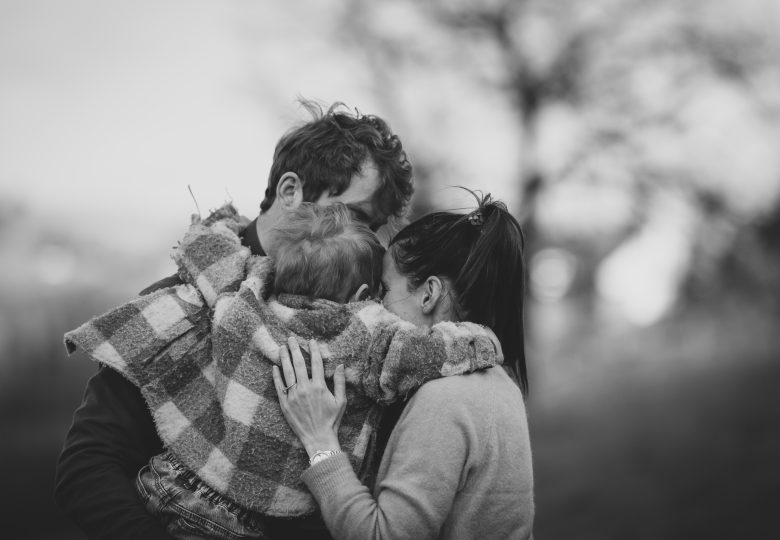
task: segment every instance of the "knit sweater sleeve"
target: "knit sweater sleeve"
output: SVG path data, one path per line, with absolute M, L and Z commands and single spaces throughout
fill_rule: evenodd
M 424 392 L 420 391 L 410 403 L 395 428 L 387 448 L 382 468 L 387 468 L 373 495 L 357 478 L 346 456 L 340 455 L 321 461 L 304 472 L 302 478 L 316 499 L 329 530 L 335 539 L 424 539 L 437 537 L 453 506 L 453 502 L 460 487 L 464 467 L 474 451 L 467 427 L 461 420 L 468 412 L 459 410 L 466 406 L 450 393 Z M 447 411 L 436 415 L 431 411 Z
M 441 322 L 429 328 L 417 326 L 401 319 L 378 304 L 373 304 L 357 313 L 369 330 L 370 338 L 366 363 L 361 382 L 365 394 L 379 403 L 388 404 L 401 399 L 405 399 L 425 382 L 443 377 L 465 374 L 501 364 L 503 359 L 501 346 L 496 336 L 489 328 L 469 322 Z

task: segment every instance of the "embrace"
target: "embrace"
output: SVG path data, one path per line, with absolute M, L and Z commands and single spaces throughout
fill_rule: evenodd
M 534 512 L 531 452 L 523 394 L 527 389 L 523 328 L 524 246 L 521 228 L 502 203 L 481 195 L 470 213 L 435 212 L 400 229 L 385 248 L 374 233 L 392 217 L 402 217 L 412 195 L 412 168 L 400 141 L 382 118 L 353 114 L 336 105 L 325 111 L 306 103 L 314 119 L 286 133 L 278 142 L 259 215 L 250 222 L 229 205 L 194 220 L 172 253 L 179 272 L 146 288 L 140 296 L 89 321 L 64 336 L 69 352 L 78 348 L 99 365 L 76 412 L 57 466 L 55 499 L 90 539 L 389 538 L 425 539 L 531 538 Z

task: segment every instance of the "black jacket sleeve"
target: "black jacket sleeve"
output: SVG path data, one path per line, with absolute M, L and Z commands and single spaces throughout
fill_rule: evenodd
M 138 471 L 152 456 L 162 452 L 162 445 L 154 427 L 152 419 L 139 390 L 117 373 L 107 368 L 102 368 L 88 382 L 83 402 L 76 411 L 59 459 L 56 472 L 55 500 L 64 513 L 74 521 L 90 539 L 105 539 L 120 540 L 141 539 L 170 540 L 161 524 L 147 512 L 135 491 L 134 480 Z
M 135 491 L 134 480 L 138 471 L 154 455 L 162 452 L 162 444 L 155 430 L 153 421 L 139 390 L 115 371 L 102 367 L 88 382 L 83 401 L 73 416 L 73 424 L 69 430 L 58 462 L 54 497 L 62 511 L 76 523 L 90 539 L 150 539 L 171 540 L 160 523 L 147 512 Z
M 158 520 L 149 514 L 135 491 L 134 481 L 138 472 L 152 457 L 162 451 L 162 444 L 156 432 L 152 418 L 139 389 L 113 370 L 103 367 L 88 381 L 83 401 L 75 413 L 57 465 L 55 484 L 55 500 L 62 511 L 78 525 L 89 539 L 132 540 L 171 540 Z M 143 291 L 143 294 L 182 282 L 175 275 L 157 282 Z

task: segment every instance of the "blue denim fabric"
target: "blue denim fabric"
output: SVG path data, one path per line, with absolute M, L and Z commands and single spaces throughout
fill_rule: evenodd
M 136 481 L 136 489 L 147 510 L 164 524 L 169 534 L 180 540 L 203 540 L 207 539 L 236 540 L 252 538 L 265 539 L 263 517 L 238 505 L 207 486 L 192 472 L 177 462 L 168 452 L 152 457 L 149 463 L 139 471 Z

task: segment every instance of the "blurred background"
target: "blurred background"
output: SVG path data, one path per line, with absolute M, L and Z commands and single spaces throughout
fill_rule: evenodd
M 307 119 L 297 96 L 345 104 L 386 118 L 402 138 L 416 169 L 416 192 L 411 218 L 434 209 L 468 208 L 471 201 L 452 185 L 484 190 L 505 201 L 527 231 L 529 418 L 535 463 L 538 539 L 778 538 L 780 533 L 780 331 L 780 3 L 776 0 L 477 0 L 285 2 L 179 0 L 116 2 L 101 0 L 0 0 L 0 428 L 1 528 L 13 538 L 82 538 L 52 502 L 53 467 L 93 365 L 81 355 L 65 358 L 61 335 L 175 270 L 167 254 L 196 209 L 188 185 L 203 212 L 231 199 L 247 217 L 257 213 L 276 141 L 288 128 Z

